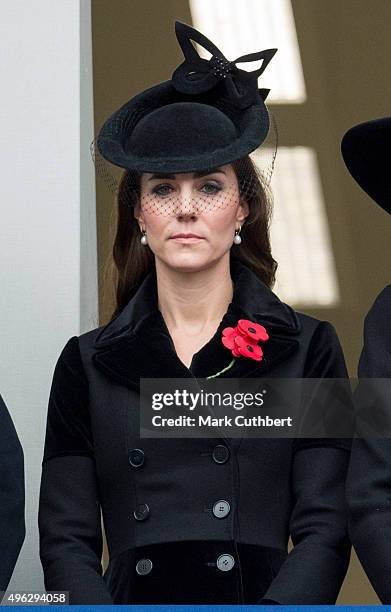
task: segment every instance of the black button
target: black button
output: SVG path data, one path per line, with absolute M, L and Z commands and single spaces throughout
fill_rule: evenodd
M 137 449 L 132 449 L 129 454 L 129 463 L 134 467 L 139 467 L 143 465 L 145 457 L 144 456 L 144 452 L 140 449 L 135 448 Z
M 217 445 L 213 450 L 212 456 L 214 461 L 219 464 L 222 464 L 228 461 L 230 454 L 230 452 L 228 448 L 224 445 Z
M 140 575 L 146 575 L 150 573 L 152 569 L 153 565 L 151 560 L 147 558 L 143 558 L 138 561 L 136 565 L 136 572 Z
M 235 564 L 235 560 L 232 555 L 228 554 L 229 553 L 224 553 L 219 556 L 217 560 L 217 568 L 222 571 L 229 571 L 233 568 Z
M 224 518 L 229 514 L 230 510 L 230 505 L 228 501 L 224 500 L 220 500 L 216 502 L 215 503 L 213 507 L 213 513 L 216 518 Z
M 136 520 L 140 521 L 144 521 L 149 516 L 150 512 L 149 506 L 147 504 L 143 503 L 144 504 L 139 504 L 133 513 Z

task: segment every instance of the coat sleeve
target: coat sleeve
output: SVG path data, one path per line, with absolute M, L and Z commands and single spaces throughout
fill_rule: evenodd
M 372 585 L 383 604 L 391 604 L 391 545 L 389 537 L 391 530 L 391 439 L 356 438 L 353 442 L 346 489 L 349 508 L 349 529 L 352 542 L 362 565 Z M 391 378 L 391 285 L 384 289 L 375 301 L 365 319 L 364 328 L 364 346 L 360 357 L 358 373 L 359 378 Z
M 44 572 L 46 590 L 69 591 L 69 604 L 113 604 L 102 574 L 101 556 L 102 552 L 102 539 L 100 505 L 89 410 L 88 384 L 81 360 L 78 337 L 70 338 L 56 363 L 49 399 L 45 444 L 42 465 L 39 510 L 40 556 Z
M 0 395 L 0 591 L 5 591 L 8 585 L 25 537 L 25 495 L 24 472 L 24 458 L 23 451 L 14 426 L 5 404 Z
M 347 439 L 318 439 L 314 438 L 297 440 L 293 452 L 291 478 L 291 487 L 293 503 L 290 521 L 290 534 L 294 547 L 283 563 L 260 603 L 267 599 L 282 604 L 333 604 L 336 600 L 348 568 L 351 549 L 347 531 L 347 508 L 345 500 L 345 479 L 349 462 L 351 441 Z M 341 347 L 333 326 L 327 322 L 320 322 L 313 335 L 307 354 L 305 376 L 316 378 L 342 378 L 348 376 Z

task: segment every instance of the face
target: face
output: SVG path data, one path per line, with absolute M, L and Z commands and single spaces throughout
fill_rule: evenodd
M 224 165 L 208 173 L 183 173 L 171 175 L 144 173 L 141 178 L 141 195 L 140 202 L 134 211 L 141 229 L 146 231 L 149 246 L 156 257 L 170 267 L 183 270 L 200 270 L 207 267 L 227 254 L 232 246 L 235 232 L 243 223 L 249 211 L 246 203 L 240 201 L 237 178 L 231 165 Z

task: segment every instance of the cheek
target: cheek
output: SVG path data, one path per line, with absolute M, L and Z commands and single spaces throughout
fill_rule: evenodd
M 144 213 L 144 217 L 148 236 L 154 240 L 158 240 L 166 235 L 166 228 L 169 223 L 169 218 L 163 215 L 153 214 L 149 213 Z
M 220 233 L 229 233 L 233 231 L 235 226 L 235 222 L 237 210 L 236 207 L 231 207 L 228 209 L 222 210 L 218 210 L 209 216 L 207 220 L 207 224 L 211 231 L 214 232 L 218 231 Z

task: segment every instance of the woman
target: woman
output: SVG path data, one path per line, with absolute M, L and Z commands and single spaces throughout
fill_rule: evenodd
M 352 542 L 359 558 L 377 594 L 384 604 L 391 604 L 391 547 L 389 539 L 391 532 L 391 511 L 389 501 L 391 493 L 391 442 L 389 438 L 382 438 L 383 432 L 376 438 L 363 436 L 354 440 L 347 484 L 347 497 L 349 505 L 349 524 Z M 342 142 L 342 151 L 345 162 L 351 174 L 368 195 L 387 212 L 391 213 L 391 181 L 389 175 L 389 154 L 391 143 L 391 116 L 359 124 L 353 127 L 344 135 Z M 391 284 L 380 292 L 365 319 L 364 332 L 364 344 L 359 362 L 358 375 L 361 380 L 361 388 L 371 389 L 370 382 L 364 379 L 391 379 Z M 371 399 L 375 404 L 376 411 L 386 409 L 385 415 L 389 413 L 387 381 L 379 381 L 372 386 L 373 391 Z M 382 399 L 380 404 L 378 398 L 386 398 L 386 405 Z
M 97 144 L 104 158 L 126 169 L 118 194 L 118 229 L 113 251 L 117 277 L 117 309 L 109 324 L 68 341 L 57 363 L 50 397 L 40 499 L 41 556 L 47 588 L 70 590 L 71 603 L 278 603 L 283 604 L 334 603 L 349 564 L 350 547 L 346 534 L 344 478 L 349 458 L 349 445 L 342 440 L 149 439 L 140 437 L 139 420 L 140 378 L 247 377 L 346 377 L 346 368 L 338 340 L 332 325 L 295 312 L 270 291 L 276 267 L 270 252 L 267 197 L 248 154 L 264 141 L 269 127 L 265 90 L 258 91 L 257 79 L 275 52 L 270 50 L 238 59 L 242 61 L 264 60 L 256 72 L 241 71 L 198 31 L 177 21 L 176 32 L 186 59 L 169 80 L 140 94 L 111 116 L 101 130 Z M 101 507 L 111 562 L 102 577 Z M 213 55 L 210 61 L 200 59 L 190 40 L 203 44 Z M 292 535 L 294 550 L 287 554 L 288 535 Z
M 0 529 L 0 591 L 5 591 L 9 583 L 25 537 L 25 496 L 24 473 L 24 460 L 23 451 L 18 436 L 7 408 L 0 395 Z

